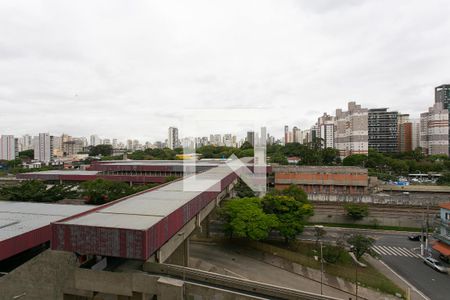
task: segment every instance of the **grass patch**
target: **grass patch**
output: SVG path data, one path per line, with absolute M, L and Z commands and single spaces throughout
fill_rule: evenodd
M 268 241 L 266 242 L 249 242 L 247 246 L 282 257 L 288 260 L 299 264 L 303 266 L 316 269 L 320 269 L 320 262 L 315 260 L 313 257 L 320 254 L 320 248 L 313 242 L 294 241 L 287 245 L 281 241 Z M 405 292 L 371 265 L 364 261 L 367 267 L 358 267 L 358 282 L 359 286 L 368 287 L 381 292 L 393 295 L 398 293 L 404 296 Z M 356 265 L 350 255 L 343 249 L 338 263 L 324 263 L 324 272 L 330 275 L 340 277 L 355 284 L 356 280 Z
M 322 225 L 326 227 L 339 227 L 346 228 L 367 229 L 383 230 L 392 231 L 396 231 L 415 232 L 421 232 L 421 228 L 407 227 L 390 226 L 380 225 L 356 224 L 350 223 L 316 223 L 312 224 L 313 223 L 307 225 Z

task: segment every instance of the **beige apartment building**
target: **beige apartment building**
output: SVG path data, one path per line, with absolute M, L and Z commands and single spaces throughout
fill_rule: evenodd
M 420 116 L 420 145 L 425 153 L 425 154 L 430 155 L 442 154 L 449 155 L 449 115 L 448 110 L 444 108 L 444 104 L 442 102 L 438 102 L 433 105 L 434 106 L 429 108 L 428 112 L 422 113 Z
M 336 126 L 335 131 L 335 147 L 339 150 L 341 158 L 345 157 L 352 154 L 368 154 L 368 108 L 362 108 L 354 102 L 348 102 L 348 111 L 342 111 L 342 109 L 337 109 L 335 122 Z

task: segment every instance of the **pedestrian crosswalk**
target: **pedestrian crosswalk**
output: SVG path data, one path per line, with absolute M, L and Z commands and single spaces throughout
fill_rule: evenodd
M 388 246 L 373 246 L 372 248 L 377 254 L 385 256 L 396 256 L 411 257 L 420 258 L 420 255 L 416 253 L 412 250 L 404 247 Z

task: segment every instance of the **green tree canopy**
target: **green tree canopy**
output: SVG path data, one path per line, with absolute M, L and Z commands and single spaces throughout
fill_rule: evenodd
M 296 236 L 303 231 L 305 223 L 309 217 L 313 215 L 313 207 L 308 201 L 306 193 L 295 185 L 292 185 L 287 188 L 279 192 L 268 193 L 262 200 L 264 212 L 268 214 L 272 214 L 276 216 L 278 225 L 276 228 L 285 239 L 286 242 L 295 239 Z
M 121 182 L 115 182 L 102 179 L 95 179 L 97 180 L 83 182 L 80 186 L 83 195 L 86 199 L 87 203 L 92 204 L 103 204 L 113 200 L 115 200 L 133 193 L 134 191 L 127 183 Z
M 3 199 L 11 201 L 39 202 L 53 202 L 68 198 L 75 198 L 78 196 L 77 192 L 73 190 L 73 186 L 69 185 L 63 185 L 59 184 L 53 185 L 49 187 L 41 181 L 33 180 L 25 181 L 19 185 L 15 186 L 7 186 L 0 189 L 0 195 Z
M 369 213 L 367 204 L 359 203 L 346 203 L 345 205 L 344 203 L 344 208 L 346 211 L 348 216 L 355 220 L 359 220 L 363 218 L 368 216 Z
M 89 151 L 89 155 L 92 156 L 100 156 L 98 155 L 105 156 L 111 156 L 113 152 L 113 149 L 111 145 L 99 145 L 95 146 L 92 146 Z
M 373 255 L 371 248 L 373 245 L 375 241 L 374 239 L 360 234 L 356 234 L 347 239 L 347 243 L 352 246 L 352 250 L 358 260 L 366 253 Z
M 238 198 L 250 198 L 255 197 L 255 194 L 252 189 L 239 178 L 238 182 L 235 186 L 234 189 Z
M 19 152 L 19 157 L 23 159 L 34 159 L 34 150 L 32 149 L 28 149 L 30 150 L 26 150 Z
M 277 226 L 277 220 L 275 216 L 264 213 L 262 208 L 261 199 L 257 198 L 240 198 L 227 201 L 222 209 L 220 214 L 225 221 L 225 232 L 231 237 L 246 237 L 255 240 L 259 240 L 266 239 L 270 231 Z

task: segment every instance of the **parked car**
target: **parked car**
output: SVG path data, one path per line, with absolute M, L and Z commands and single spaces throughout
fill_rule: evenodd
M 421 241 L 421 237 L 424 242 L 426 240 L 426 236 L 424 234 L 423 236 L 419 234 L 415 235 L 409 235 L 408 238 L 409 240 L 414 241 Z
M 450 257 L 448 256 L 446 256 L 442 254 L 440 254 L 439 257 L 442 261 L 449 263 L 450 263 Z
M 447 267 L 446 267 L 439 261 L 431 257 L 428 257 L 424 259 L 424 263 L 426 264 L 437 271 L 444 273 L 447 273 Z

